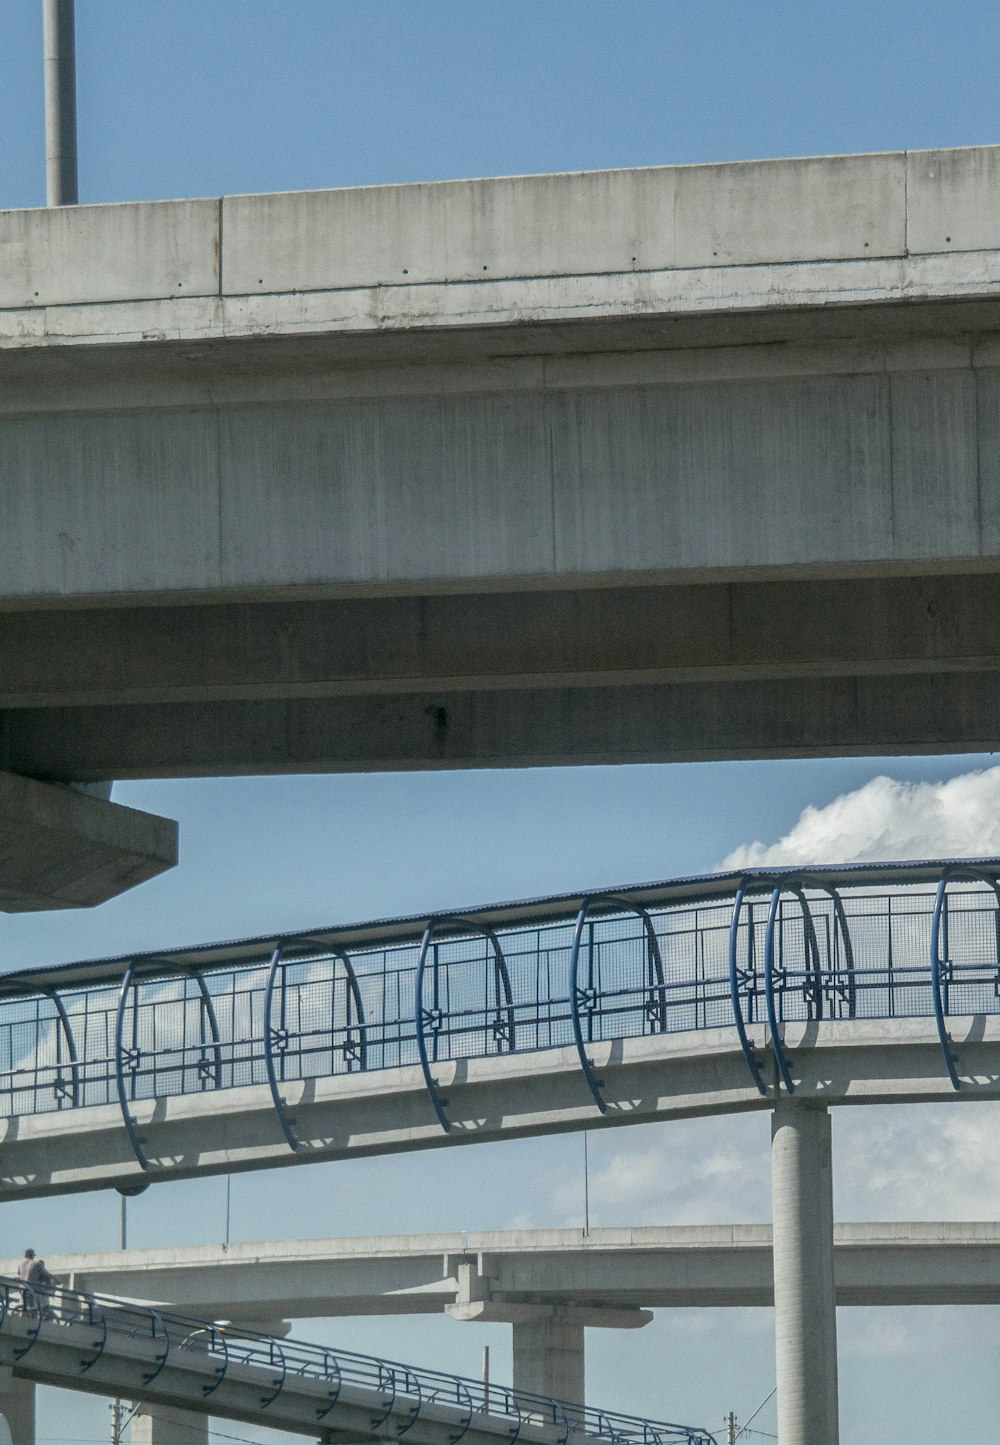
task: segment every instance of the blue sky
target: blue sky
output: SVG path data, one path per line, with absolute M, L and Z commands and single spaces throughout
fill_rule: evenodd
M 82 200 L 89 202 L 765 156 L 983 143 L 997 139 L 996 80 L 1000 11 L 980 0 L 806 3 L 783 0 L 270 0 L 77 0 Z M 963 818 L 966 793 L 865 791 L 876 774 L 919 785 L 992 765 L 991 757 L 753 764 L 123 784 L 115 797 L 182 820 L 181 866 L 172 874 L 91 914 L 6 920 L 3 967 L 701 871 L 753 840 L 776 843 L 808 809 L 850 794 L 843 848 L 860 854 L 877 839 L 934 853 L 942 797 Z M 233 1237 L 251 1238 L 578 1222 L 582 1196 L 579 1137 L 239 1177 L 233 1184 Z M 861 1445 L 908 1445 L 916 1438 L 992 1439 L 1000 1407 L 995 1362 L 1000 1341 L 997 1310 L 841 1311 L 843 1439 Z M 939 1108 L 837 1117 L 838 1209 L 843 1217 L 996 1217 L 1000 1164 L 995 1117 Z M 589 1353 L 590 1398 L 610 1406 L 718 1425 L 729 1407 L 745 1418 L 774 1383 L 768 1314 L 664 1312 L 644 1332 L 593 1335 Z M 592 1140 L 591 1158 L 595 1224 L 768 1217 L 765 1119 L 620 1131 Z M 39 0 L 0 0 L 0 208 L 44 201 Z M 323 1322 L 301 1333 L 474 1374 L 483 1342 L 493 1344 L 495 1378 L 510 1367 L 506 1330 L 420 1320 Z M 4 1209 L 6 1250 L 110 1247 L 117 1240 L 118 1196 L 102 1194 Z M 220 1180 L 154 1189 L 131 1205 L 131 1241 L 139 1246 L 220 1239 L 224 1186 Z M 49 1442 L 108 1438 L 105 1403 L 48 1395 L 38 1434 Z M 228 1436 L 265 1437 L 225 1424 Z M 754 1423 L 773 1432 L 773 1411 Z

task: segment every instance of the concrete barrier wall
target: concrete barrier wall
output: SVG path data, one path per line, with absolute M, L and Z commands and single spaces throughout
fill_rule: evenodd
M 1000 147 L 977 147 L 960 150 L 922 151 L 517 177 L 0 213 L 0 308 L 282 292 L 670 269 L 768 265 L 786 262 L 882 258 L 988 249 L 1000 247 Z

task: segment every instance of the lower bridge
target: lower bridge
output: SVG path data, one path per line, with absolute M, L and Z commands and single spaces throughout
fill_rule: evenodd
M 406 1437 L 417 1445 L 583 1445 L 590 1441 L 616 1445 L 712 1445 L 713 1437 L 699 1428 L 645 1420 L 426 1369 L 256 1332 L 77 1290 L 27 1288 L 16 1278 L 0 1277 L 0 1362 L 14 1406 L 14 1445 L 31 1445 L 23 1419 L 16 1419 L 16 1382 L 28 1381 L 143 1402 L 137 1438 L 168 1441 L 170 1433 L 156 1430 L 157 1422 L 185 1411 L 185 1439 L 191 1441 L 190 1417 L 220 1417 L 321 1439 L 325 1445 L 353 1445 Z

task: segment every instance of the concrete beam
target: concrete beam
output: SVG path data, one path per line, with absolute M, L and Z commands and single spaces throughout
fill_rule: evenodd
M 177 862 L 177 826 L 172 820 L 145 813 L 66 788 L 7 773 L 0 773 L 0 910 L 11 912 L 95 906 L 161 873 Z
M 480 692 L 450 691 L 275 701 L 19 709 L 0 714 L 0 763 L 19 773 L 70 780 L 181 776 L 580 765 L 731 759 L 991 751 L 997 747 L 1000 673 L 990 671 L 672 685 L 530 688 Z
M 19 612 L 6 613 L 0 635 L 0 709 L 250 701 L 465 691 L 730 682 L 802 678 L 1000 671 L 1000 575 L 968 575 L 633 587 L 439 596 Z
M 290 1328 L 273 1315 L 295 1318 L 446 1314 L 478 1319 L 473 1302 L 461 1305 L 463 1269 L 484 1282 L 482 1305 L 501 1311 L 567 1309 L 580 1322 L 606 1328 L 636 1325 L 654 1308 L 760 1308 L 773 1306 L 772 1236 L 769 1224 L 594 1229 L 587 1237 L 574 1228 L 278 1241 L 47 1256 L 50 1267 L 70 1288 L 149 1302 L 284 1337 Z M 1000 1304 L 1000 1223 L 843 1223 L 834 1226 L 834 1273 L 838 1306 Z M 0 1274 L 12 1275 L 18 1259 L 0 1260 Z

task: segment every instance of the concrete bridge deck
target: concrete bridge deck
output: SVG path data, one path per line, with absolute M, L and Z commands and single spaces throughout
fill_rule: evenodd
M 614 1228 L 523 1230 L 261 1242 L 46 1256 L 49 1268 L 71 1288 L 156 1304 L 211 1318 L 246 1322 L 356 1316 L 446 1313 L 455 1319 L 526 1323 L 560 1312 L 589 1327 L 628 1327 L 645 1323 L 648 1311 L 660 1308 L 753 1308 L 773 1306 L 772 1236 L 769 1224 Z M 1000 1221 L 839 1223 L 833 1228 L 837 1304 L 843 1306 L 1000 1304 Z M 1 1273 L 15 1273 L 17 1261 L 0 1261 Z

